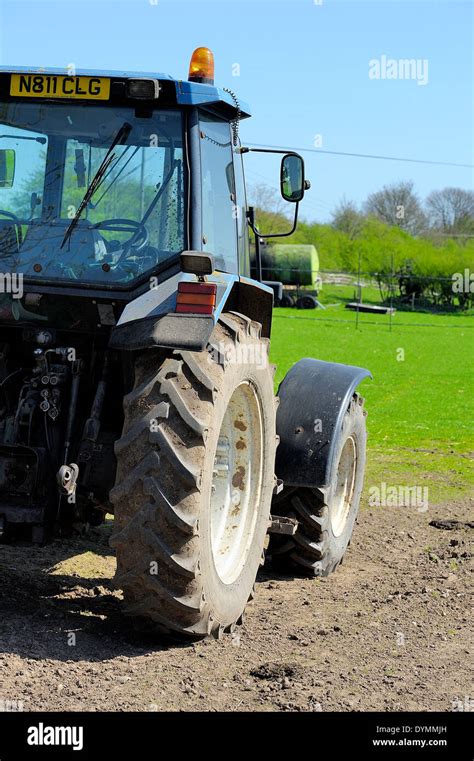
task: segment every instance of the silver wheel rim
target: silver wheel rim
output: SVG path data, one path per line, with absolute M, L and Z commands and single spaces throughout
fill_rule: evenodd
M 330 519 L 333 533 L 336 537 L 341 535 L 344 529 L 352 502 L 354 490 L 357 465 L 357 445 L 354 436 L 349 436 L 346 441 L 342 450 L 338 465 L 337 478 L 335 491 L 330 507 Z
M 254 386 L 247 381 L 237 386 L 230 400 L 221 427 L 214 462 L 210 502 L 212 556 L 216 571 L 223 584 L 231 584 L 239 577 L 245 565 L 254 536 L 262 483 L 263 427 L 260 404 Z

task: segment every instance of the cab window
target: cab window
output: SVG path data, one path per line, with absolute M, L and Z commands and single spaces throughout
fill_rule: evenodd
M 243 165 L 243 158 L 240 152 L 240 140 L 238 147 L 234 147 L 234 177 L 235 181 L 237 234 L 238 242 L 239 270 L 242 275 L 250 277 L 250 264 L 249 241 L 247 214 L 247 209 L 246 192 Z
M 202 216 L 203 250 L 213 254 L 216 269 L 231 273 L 238 273 L 236 221 L 238 212 L 234 199 L 233 164 L 231 131 L 229 123 L 204 114 L 200 118 L 201 142 L 202 202 Z

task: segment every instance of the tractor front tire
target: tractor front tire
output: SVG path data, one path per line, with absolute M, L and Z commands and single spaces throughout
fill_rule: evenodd
M 354 393 L 339 433 L 328 488 L 287 487 L 273 500 L 272 511 L 277 515 L 290 517 L 298 521 L 297 531 L 290 539 L 274 534 L 269 549 L 274 570 L 284 572 L 288 571 L 310 576 L 328 576 L 341 564 L 351 538 L 358 513 L 364 477 L 366 457 L 366 415 L 363 398 Z
M 175 351 L 164 355 L 152 350 L 141 353 L 136 360 L 134 389 L 124 398 L 125 419 L 122 437 L 116 442 L 117 476 L 111 499 L 115 508 L 115 526 L 111 542 L 117 553 L 116 585 L 123 590 L 127 614 L 149 622 L 159 631 L 192 637 L 219 636 L 241 622 L 245 606 L 252 595 L 256 575 L 263 558 L 273 493 L 276 440 L 273 374 L 268 363 L 268 339 L 261 338 L 261 325 L 231 312 L 220 318 L 206 352 Z

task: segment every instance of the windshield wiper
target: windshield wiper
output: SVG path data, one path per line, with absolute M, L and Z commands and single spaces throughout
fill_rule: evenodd
M 38 142 L 42 144 L 46 144 L 48 138 L 44 137 L 37 137 L 17 135 L 5 134 L 0 135 L 0 139 L 6 139 L 21 140 L 34 141 Z
M 60 248 L 62 249 L 71 236 L 75 228 L 82 213 L 89 203 L 94 194 L 100 186 L 110 166 L 114 160 L 115 156 L 113 152 L 116 146 L 125 142 L 129 135 L 132 127 L 129 123 L 124 123 L 117 133 L 95 175 L 88 187 L 74 217 L 68 227 L 63 238 Z
M 95 210 L 98 206 L 104 197 L 110 190 L 111 188 L 123 173 L 123 172 L 130 162 L 134 157 L 140 148 L 140 146 L 136 146 L 135 150 L 133 152 L 127 160 L 123 166 L 116 174 L 109 184 L 105 189 L 95 204 L 91 203 L 91 207 Z M 125 149 L 117 161 L 115 167 L 118 165 L 119 161 L 123 159 L 129 147 L 131 147 L 129 144 Z M 137 166 L 133 170 L 126 175 L 125 174 L 125 178 L 129 176 L 137 170 Z M 103 177 L 104 182 L 108 174 Z

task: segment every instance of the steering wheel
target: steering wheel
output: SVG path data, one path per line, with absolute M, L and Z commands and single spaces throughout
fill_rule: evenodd
M 11 219 L 18 225 L 20 221 L 18 217 L 14 213 L 1 209 L 0 210 L 0 214 L 7 217 Z
M 93 229 L 98 229 L 119 232 L 132 233 L 131 238 L 123 244 L 124 251 L 119 260 L 125 258 L 129 251 L 133 249 L 135 253 L 147 245 L 149 238 L 148 232 L 144 224 L 135 220 L 124 218 L 116 218 L 114 219 L 105 219 L 93 225 Z

